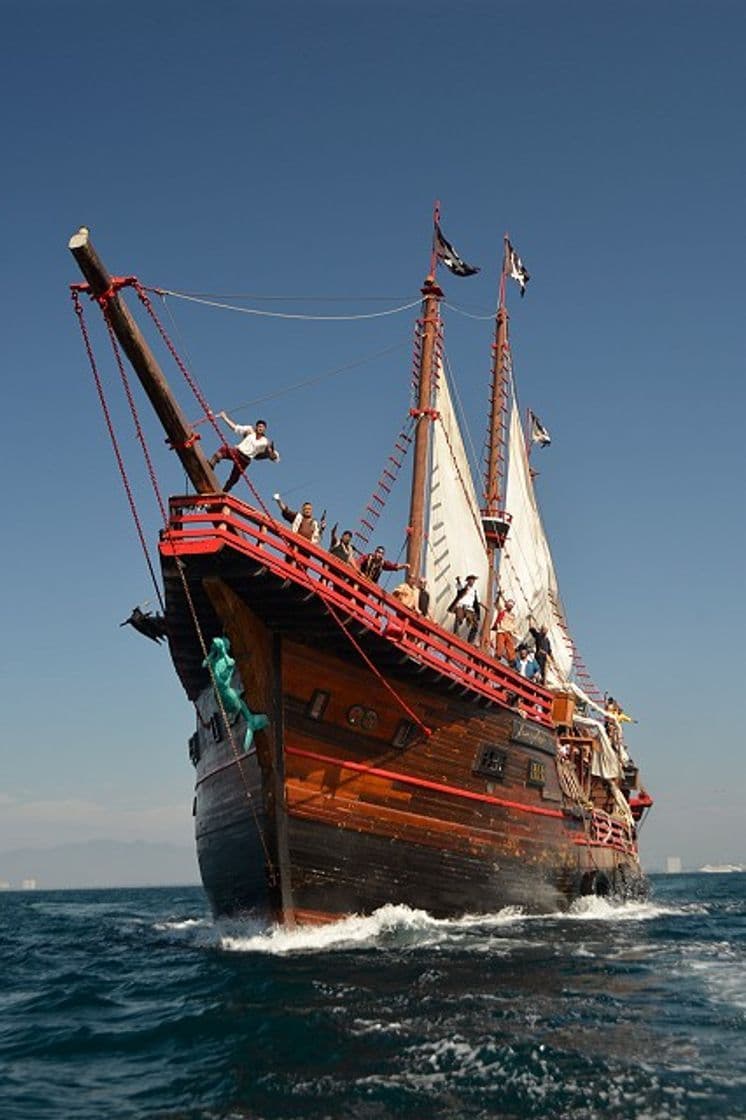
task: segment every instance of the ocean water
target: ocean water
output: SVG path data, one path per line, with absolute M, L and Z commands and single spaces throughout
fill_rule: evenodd
M 515 911 L 442 922 L 399 906 L 317 929 L 285 931 L 239 922 L 213 922 L 198 888 L 0 894 L 0 1120 L 197 1120 L 440 1118 L 652 1118 L 746 1118 L 746 874 L 656 876 L 650 902 L 621 905 L 590 899 L 567 914 L 532 918 Z

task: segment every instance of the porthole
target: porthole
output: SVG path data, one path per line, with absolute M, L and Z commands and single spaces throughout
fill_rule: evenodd
M 378 716 L 375 710 L 358 705 L 353 705 L 348 709 L 347 718 L 349 724 L 362 730 L 368 732 L 372 732 L 378 726 Z
M 361 725 L 364 730 L 369 731 L 374 731 L 378 724 L 378 714 L 372 709 L 366 709 L 363 713 L 361 720 Z

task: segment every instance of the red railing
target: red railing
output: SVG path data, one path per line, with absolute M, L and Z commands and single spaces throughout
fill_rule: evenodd
M 588 836 L 576 837 L 575 844 L 597 847 L 611 848 L 628 853 L 637 854 L 637 845 L 630 836 L 627 826 L 620 820 L 598 810 L 594 810 L 591 817 Z
M 343 629 L 353 620 L 391 642 L 396 648 L 429 667 L 447 675 L 458 685 L 511 707 L 517 699 L 525 716 L 553 728 L 551 713 L 552 696 L 547 690 L 534 684 L 435 623 L 406 608 L 358 572 L 268 516 L 229 495 L 172 497 L 169 502 L 169 528 L 162 534 L 160 550 L 163 557 L 214 553 L 226 546 L 245 555 L 274 574 L 312 592 L 330 608 L 330 613 Z

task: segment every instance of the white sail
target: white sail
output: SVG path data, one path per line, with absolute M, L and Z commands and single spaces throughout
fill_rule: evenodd
M 446 378 L 445 369 L 440 365 L 434 406 L 440 417 L 433 423 L 431 487 L 429 498 L 429 518 L 425 570 L 430 599 L 430 617 L 446 626 L 451 617 L 446 610 L 457 592 L 456 578 L 463 580 L 470 574 L 477 576 L 477 590 L 481 601 L 486 596 L 488 569 L 486 546 L 472 476 Z
M 517 403 L 514 398 L 511 410 L 508 441 L 508 465 L 505 506 L 512 519 L 507 540 L 500 559 L 499 584 L 504 599 L 514 599 L 516 616 L 523 622 L 522 634 L 528 634 L 529 624 L 535 627 L 546 626 L 553 657 L 547 671 L 547 683 L 551 685 L 561 684 L 569 678 L 572 665 L 572 646 L 567 634 L 554 566 L 538 508 L 530 472 L 528 456 Z

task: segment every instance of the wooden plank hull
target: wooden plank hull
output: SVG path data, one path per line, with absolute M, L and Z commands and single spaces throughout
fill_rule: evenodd
M 502 708 L 489 710 L 431 689 L 387 682 L 363 666 L 289 640 L 277 641 L 271 656 L 268 643 L 257 642 L 257 620 L 223 590 L 223 602 L 237 647 L 248 624 L 254 639 L 252 658 L 242 665 L 247 694 L 257 696 L 252 680 L 264 681 L 264 708 L 278 711 L 274 734 L 258 733 L 256 751 L 248 756 L 236 749 L 244 730 L 239 722 L 221 743 L 210 743 L 209 729 L 203 732 L 196 801 L 197 850 L 204 884 L 215 914 L 254 913 L 287 921 L 324 921 L 355 913 L 369 913 L 388 902 L 425 910 L 438 917 L 494 912 L 508 905 L 545 913 L 560 909 L 582 893 L 639 890 L 643 881 L 635 852 L 589 843 L 583 819 L 568 809 L 556 768 L 556 738 L 547 729 Z M 414 720 L 421 720 L 430 733 L 424 734 Z
M 169 535 L 161 544 L 171 656 L 188 695 L 198 706 L 198 726 L 191 752 L 197 768 L 195 816 L 198 855 L 205 887 L 216 914 L 257 913 L 282 921 L 321 920 L 374 910 L 387 902 L 421 908 L 439 916 L 493 912 L 507 905 L 552 912 L 583 893 L 634 893 L 644 890 L 632 815 L 619 787 L 589 779 L 588 759 L 572 774 L 572 733 L 565 754 L 552 717 L 552 695 L 463 641 L 410 611 L 323 550 L 286 531 L 269 517 L 233 499 L 172 499 Z M 251 712 L 266 714 L 269 721 L 245 753 L 243 718 L 226 727 L 203 658 L 214 637 L 228 637 L 236 666 L 235 684 Z

